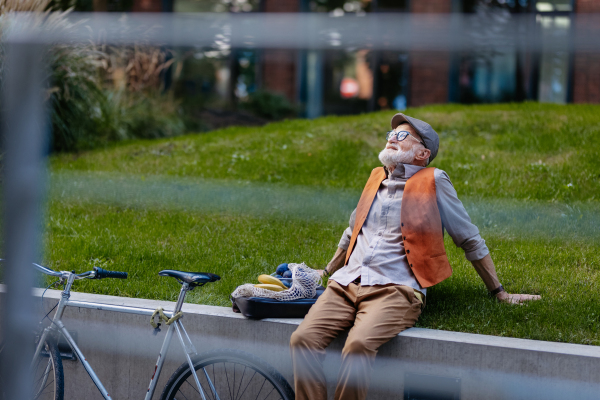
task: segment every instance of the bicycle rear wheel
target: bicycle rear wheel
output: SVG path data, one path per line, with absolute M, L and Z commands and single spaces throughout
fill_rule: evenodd
M 293 390 L 285 379 L 273 367 L 254 355 L 240 351 L 222 349 L 199 355 L 192 360 L 201 386 L 207 399 L 214 400 L 218 399 L 211 387 L 212 384 L 220 400 L 247 400 L 251 399 L 274 400 L 293 400 L 295 396 Z M 184 363 L 175 372 L 168 381 L 161 396 L 161 400 L 183 400 L 202 399 L 196 383 L 188 364 Z

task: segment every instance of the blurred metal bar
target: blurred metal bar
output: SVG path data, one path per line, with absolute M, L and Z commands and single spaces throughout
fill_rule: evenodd
M 98 303 L 83 301 L 75 301 L 69 300 L 67 304 L 68 307 L 73 307 L 90 309 L 104 311 L 119 312 L 123 313 L 141 315 L 148 316 L 152 316 L 155 311 L 155 309 L 136 307 L 116 305 L 102 303 Z M 173 316 L 173 311 L 164 310 L 164 311 L 167 316 Z
M 485 49 L 514 49 L 517 45 L 521 50 L 536 51 L 542 50 L 541 35 L 537 27 L 539 14 L 511 14 L 509 18 L 483 20 L 476 14 L 452 13 L 448 14 L 372 13 L 361 16 L 351 15 L 336 17 L 321 13 L 152 13 L 123 14 L 109 13 L 70 13 L 65 24 L 42 24 L 30 15 L 18 15 L 13 21 L 14 34 L 19 40 L 34 43 L 86 43 L 90 41 L 115 44 L 150 43 L 157 46 L 165 45 L 178 46 L 207 46 L 222 50 L 233 48 L 331 49 L 358 49 L 410 51 L 462 51 L 475 50 L 485 38 Z M 572 14 L 573 51 L 600 51 L 600 14 L 577 15 Z M 562 51 L 561 44 L 544 43 L 544 49 Z M 485 31 L 480 30 L 483 23 Z
M 44 45 L 13 42 L 9 39 L 4 42 L 3 88 L 2 97 L 3 179 L 2 195 L 3 201 L 3 255 L 6 260 L 3 265 L 3 279 L 7 289 L 2 304 L 2 338 L 4 342 L 0 363 L 5 399 L 16 400 L 30 399 L 31 383 L 29 377 L 29 367 L 33 351 L 34 307 L 32 292 L 34 281 L 34 270 L 31 265 L 38 253 L 42 175 L 42 168 L 45 138 L 45 117 L 43 108 L 42 87 L 43 76 L 42 57 Z

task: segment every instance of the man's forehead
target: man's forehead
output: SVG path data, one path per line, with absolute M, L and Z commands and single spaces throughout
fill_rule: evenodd
M 407 122 L 401 122 L 395 129 L 396 132 L 403 131 L 407 131 L 421 140 L 423 139 L 421 137 L 414 127 Z
M 406 130 L 412 133 L 413 132 L 415 131 L 413 127 L 407 122 L 402 122 L 394 129 L 397 131 Z

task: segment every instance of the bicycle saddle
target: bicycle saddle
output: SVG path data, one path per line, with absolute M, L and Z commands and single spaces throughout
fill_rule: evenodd
M 159 276 L 168 276 L 173 277 L 179 281 L 180 283 L 184 282 L 189 284 L 193 286 L 203 285 L 209 282 L 214 282 L 220 280 L 220 276 L 211 273 L 197 272 L 189 272 L 174 270 L 163 270 L 159 272 Z

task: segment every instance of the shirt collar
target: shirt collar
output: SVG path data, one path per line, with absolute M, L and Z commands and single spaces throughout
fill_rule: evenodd
M 396 166 L 391 176 L 397 179 L 408 179 L 425 167 L 409 164 L 403 164 L 401 163 Z

